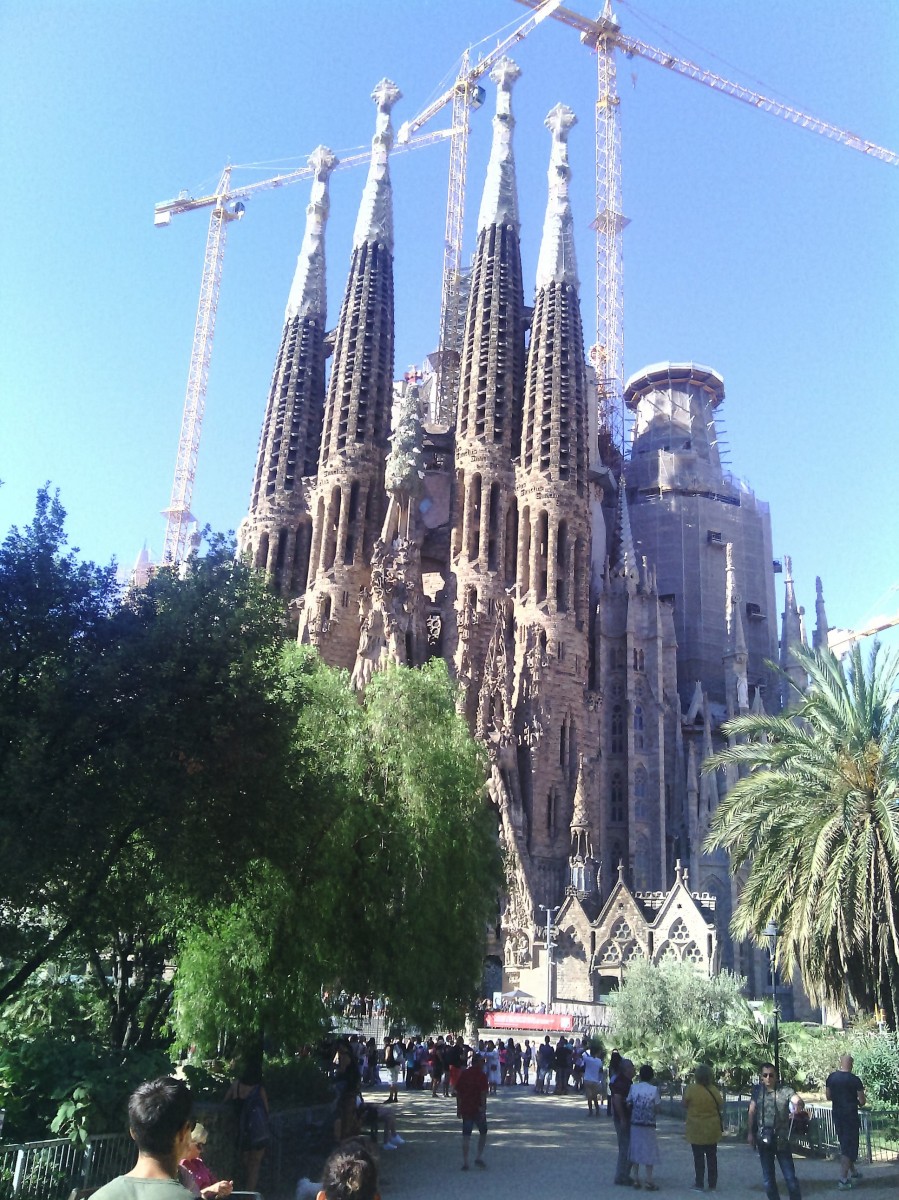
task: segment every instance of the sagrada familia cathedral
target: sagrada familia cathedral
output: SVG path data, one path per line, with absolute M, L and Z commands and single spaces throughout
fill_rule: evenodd
M 629 457 L 623 462 L 598 426 L 596 380 L 585 354 L 571 208 L 567 138 L 575 114 L 558 104 L 545 120 L 550 133 L 548 198 L 532 304 L 527 302 L 521 266 L 511 98 L 519 68 L 506 58 L 493 67 L 497 103 L 458 364 L 459 387 L 454 424 L 434 422 L 430 374 L 394 383 L 393 200 L 388 165 L 397 88 L 386 79 L 373 92 L 377 115 L 371 162 L 356 223 L 349 275 L 336 328 L 328 328 L 324 245 L 334 156 L 322 146 L 313 157 L 314 184 L 262 428 L 249 512 L 239 531 L 239 548 L 269 574 L 290 608 L 298 638 L 350 673 L 359 690 L 383 666 L 443 656 L 460 687 L 460 708 L 490 757 L 489 791 L 507 864 L 507 891 L 488 950 L 503 985 L 546 995 L 548 909 L 555 943 L 552 995 L 564 1003 L 594 1003 L 616 985 L 631 959 L 675 957 L 708 972 L 727 966 L 747 976 L 752 993 L 764 992 L 768 964 L 728 935 L 736 887 L 724 855 L 702 852 L 709 819 L 732 779 L 699 770 L 732 715 L 782 706 L 782 687 L 768 661 L 790 665 L 790 648 L 805 637 L 786 559 L 786 598 L 779 640 L 768 507 L 720 464 L 716 426 L 724 380 L 708 366 L 665 362 L 648 367 L 626 382 L 625 401 L 634 421 Z M 819 588 L 816 642 L 828 627 Z

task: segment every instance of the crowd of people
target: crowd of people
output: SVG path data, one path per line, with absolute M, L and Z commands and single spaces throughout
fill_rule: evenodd
M 334 1151 L 325 1165 L 322 1183 L 311 1193 L 319 1200 L 374 1200 L 378 1194 L 378 1159 L 373 1145 L 382 1134 L 381 1151 L 395 1150 L 405 1142 L 397 1130 L 396 1108 L 399 1088 L 430 1088 L 432 1097 L 454 1097 L 462 1136 L 462 1171 L 470 1170 L 472 1136 L 478 1133 L 473 1166 L 484 1169 L 488 1136 L 487 1103 L 501 1088 L 527 1085 L 530 1065 L 535 1066 L 535 1094 L 583 1092 L 589 1116 L 598 1116 L 605 1103 L 618 1140 L 613 1184 L 652 1191 L 660 1190 L 654 1173 L 661 1160 L 656 1128 L 661 1096 L 651 1064 L 639 1066 L 613 1049 L 606 1064 L 601 1048 L 584 1040 L 546 1037 L 541 1043 L 483 1040 L 471 1046 L 459 1035 L 407 1039 L 385 1037 L 381 1048 L 355 1035 L 338 1041 L 331 1064 L 335 1090 Z M 183 1080 L 167 1077 L 141 1084 L 129 1101 L 129 1124 L 139 1154 L 136 1168 L 100 1189 L 96 1200 L 175 1200 L 179 1194 L 211 1200 L 237 1195 L 230 1180 L 219 1181 L 203 1159 L 207 1130 L 191 1119 L 192 1095 Z M 802 1200 L 790 1145 L 794 1130 L 807 1128 L 805 1104 L 795 1089 L 781 1083 L 775 1065 L 764 1063 L 749 1103 L 747 1144 L 757 1153 L 767 1200 L 780 1200 L 776 1170 L 779 1166 L 790 1200 Z M 685 1136 L 692 1149 L 695 1191 L 716 1190 L 718 1183 L 717 1147 L 724 1132 L 724 1099 L 709 1065 L 699 1064 L 684 1092 Z M 859 1108 L 865 1104 L 865 1091 L 847 1054 L 825 1083 L 840 1147 L 840 1190 L 851 1189 L 858 1172 Z M 228 1099 L 240 1107 L 244 1174 L 254 1185 L 265 1146 L 254 1145 L 250 1112 L 267 1109 L 260 1077 L 243 1075 L 232 1083 Z M 387 1101 L 364 1100 L 363 1077 L 377 1086 L 382 1068 L 389 1073 Z

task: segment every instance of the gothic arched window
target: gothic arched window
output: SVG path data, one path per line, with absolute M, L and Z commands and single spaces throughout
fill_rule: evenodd
M 636 705 L 634 709 L 633 719 L 634 739 L 634 748 L 641 751 L 644 747 L 644 713 L 641 705 Z
M 619 755 L 625 753 L 624 728 L 624 712 L 621 704 L 615 704 L 612 709 L 610 722 L 611 742 L 610 753 Z
M 625 811 L 623 780 L 619 771 L 612 774 L 610 792 L 610 822 L 614 824 L 623 824 Z

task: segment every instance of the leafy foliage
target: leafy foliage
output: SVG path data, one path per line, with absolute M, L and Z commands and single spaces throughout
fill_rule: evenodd
M 396 1011 L 429 1028 L 443 1010 L 457 1015 L 470 1003 L 480 974 L 484 926 L 494 907 L 501 876 L 492 821 L 484 799 L 484 767 L 477 747 L 455 709 L 455 695 L 444 665 L 438 661 L 416 671 L 399 668 L 375 676 L 360 706 L 344 673 L 326 667 L 314 653 L 293 646 L 284 654 L 284 688 L 296 722 L 290 772 L 297 799 L 276 853 L 254 863 L 239 899 L 194 924 L 182 937 L 176 988 L 176 1027 L 182 1041 L 216 1053 L 228 1048 L 221 1031 L 246 1039 L 263 1028 L 269 1041 L 296 1046 L 322 1031 L 325 1014 L 320 998 L 321 986 L 337 981 L 349 991 L 380 990 L 390 995 Z
M 780 925 L 780 958 L 788 978 L 798 962 L 811 999 L 843 1006 L 846 992 L 868 1012 L 880 1005 L 893 1029 L 899 1012 L 899 708 L 896 704 L 897 659 L 882 657 L 876 643 L 866 664 L 857 645 L 845 667 L 831 652 L 794 651 L 811 680 L 807 695 L 798 694 L 796 707 L 785 716 L 744 715 L 727 723 L 725 731 L 733 743 L 705 763 L 706 772 L 728 764 L 745 772 L 716 810 L 706 847 L 728 851 L 734 870 L 746 873 L 733 923 L 734 934 L 757 938 L 772 917 Z
M 726 971 L 708 979 L 688 964 L 665 961 L 658 965 L 640 959 L 630 965 L 618 992 L 612 996 L 612 1038 L 622 1051 L 635 1060 L 651 1062 L 663 1078 L 684 1079 L 697 1062 L 706 1062 L 732 1086 L 741 1086 L 752 1076 L 761 1057 L 770 1055 L 770 1023 L 758 1020 L 742 992 L 744 980 Z

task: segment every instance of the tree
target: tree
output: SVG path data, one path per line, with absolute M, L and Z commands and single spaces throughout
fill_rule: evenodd
M 811 680 L 807 694 L 799 692 L 792 710 L 780 716 L 750 715 L 734 718 L 723 727 L 732 744 L 708 760 L 703 770 L 735 765 L 742 773 L 715 813 L 705 848 L 727 850 L 734 871 L 746 874 L 733 922 L 735 936 L 760 938 L 766 923 L 773 918 L 780 928 L 779 958 L 788 979 L 797 964 L 812 1000 L 844 1006 L 846 993 L 869 1012 L 879 1005 L 893 1029 L 899 1012 L 899 709 L 896 704 L 897 659 L 882 656 L 876 643 L 866 664 L 856 644 L 845 666 L 830 651 L 793 651 Z
M 118 972 L 129 987 L 106 991 L 113 1028 L 118 1004 L 135 1005 L 134 931 L 143 928 L 142 944 L 157 955 L 188 903 L 229 896 L 234 880 L 259 843 L 276 839 L 283 819 L 283 759 L 289 745 L 276 682 L 282 641 L 280 606 L 256 572 L 234 560 L 231 545 L 218 538 L 204 558 L 193 557 L 183 575 L 161 570 L 145 590 L 121 595 L 113 568 L 77 562 L 76 551 L 65 551 L 64 512 L 57 497 L 40 490 L 34 522 L 21 533 L 14 527 L 0 547 L 0 614 L 6 634 L 0 646 L 0 983 L 0 1003 L 10 1000 L 43 963 L 76 950 L 94 961 L 96 982 L 102 989 L 119 946 Z M 137 1028 L 131 1018 L 118 1022 L 123 1032 Z
M 246 1039 L 264 1030 L 268 1039 L 289 1044 L 309 1039 L 322 1021 L 321 988 L 333 986 L 389 994 L 395 1011 L 428 1029 L 446 1013 L 457 1019 L 473 999 L 481 975 L 485 926 L 494 911 L 502 876 L 494 822 L 485 799 L 485 768 L 480 751 L 455 709 L 455 691 L 441 660 L 417 670 L 397 668 L 376 675 L 360 705 L 345 673 L 326 667 L 313 652 L 292 646 L 284 655 L 284 685 L 294 712 L 295 736 L 291 773 L 296 792 L 295 816 L 283 826 L 280 853 L 253 863 L 241 899 L 224 910 L 212 909 L 182 937 L 176 981 L 176 1020 L 181 1040 L 212 1051 L 219 1047 L 222 1029 Z

